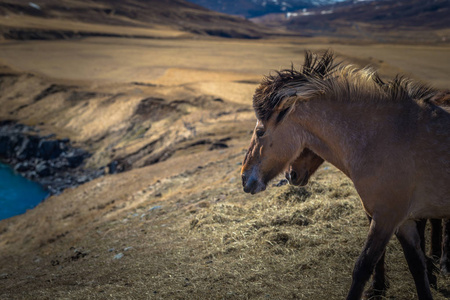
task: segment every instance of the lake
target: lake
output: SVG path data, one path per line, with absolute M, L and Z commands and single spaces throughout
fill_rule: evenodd
M 48 196 L 49 194 L 42 186 L 23 177 L 13 171 L 13 169 L 6 165 L 0 163 L 0 220 L 24 213 L 29 209 L 33 208 Z

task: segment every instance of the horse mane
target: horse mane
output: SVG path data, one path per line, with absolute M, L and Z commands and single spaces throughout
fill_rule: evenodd
M 320 56 L 309 51 L 305 55 L 305 61 L 301 69 L 297 71 L 292 64 L 290 69 L 285 69 L 266 76 L 256 91 L 253 98 L 253 106 L 259 120 L 267 121 L 276 110 L 286 110 L 299 101 L 308 101 L 316 96 L 331 95 L 338 101 L 404 101 L 411 100 L 437 104 L 436 98 L 439 92 L 428 85 L 412 80 L 403 76 L 398 75 L 392 80 L 385 82 L 375 71 L 370 68 L 359 69 L 351 65 L 345 65 L 341 62 L 335 62 L 335 55 L 329 50 Z
M 381 88 L 384 91 L 389 95 L 388 99 L 395 101 L 409 100 L 423 101 L 428 103 L 433 101 L 433 100 L 439 92 L 439 91 L 426 84 L 416 81 L 414 81 L 406 77 L 401 75 L 397 75 L 394 79 L 385 83 L 381 79 L 376 73 L 374 80 Z
M 430 101 L 432 101 L 434 104 L 445 107 L 450 107 L 450 90 L 446 90 L 442 91 L 439 91 L 436 95 L 432 97 Z

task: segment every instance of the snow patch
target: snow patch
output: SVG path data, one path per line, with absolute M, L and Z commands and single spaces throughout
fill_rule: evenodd
M 29 6 L 30 6 L 36 9 L 41 10 L 40 6 L 38 4 L 31 2 L 29 2 Z

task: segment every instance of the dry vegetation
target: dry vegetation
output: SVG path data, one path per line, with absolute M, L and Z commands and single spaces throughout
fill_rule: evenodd
M 289 66 L 290 62 L 300 63 L 305 49 L 322 49 L 330 47 L 326 40 L 308 39 L 250 41 L 213 39 L 166 39 L 150 40 L 107 38 L 89 38 L 76 41 L 6 42 L 0 45 L 1 71 L 0 117 L 36 126 L 44 133 L 55 133 L 60 137 L 68 137 L 78 145 L 92 152 L 88 167 L 97 168 L 117 159 L 129 171 L 102 177 L 48 199 L 26 214 L 0 222 L 0 299 L 343 299 L 349 287 L 353 265 L 362 247 L 369 226 L 351 181 L 329 164 L 323 165 L 307 187 L 273 186 L 260 195 L 250 196 L 242 192 L 239 170 L 255 120 L 251 107 L 251 95 L 262 75 L 273 69 Z M 383 75 L 391 76 L 404 71 L 444 89 L 450 80 L 448 46 L 356 45 L 333 44 L 332 48 L 345 59 L 360 65 L 371 64 L 379 68 Z M 391 299 L 415 299 L 415 287 L 399 245 L 394 239 L 387 250 L 387 265 L 390 287 L 388 294 Z M 450 295 L 450 279 L 439 276 L 435 299 L 448 299 Z

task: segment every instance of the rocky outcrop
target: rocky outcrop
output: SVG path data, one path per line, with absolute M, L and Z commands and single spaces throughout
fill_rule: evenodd
M 55 139 L 53 135 L 47 136 L 40 136 L 37 129 L 10 121 L 2 121 L 0 124 L 0 160 L 5 163 L 12 166 L 16 172 L 29 179 L 38 182 L 52 194 L 60 194 L 64 189 L 77 186 L 105 174 L 104 168 L 93 170 L 83 168 L 84 160 L 90 156 L 88 152 L 79 148 L 72 147 L 69 139 Z

